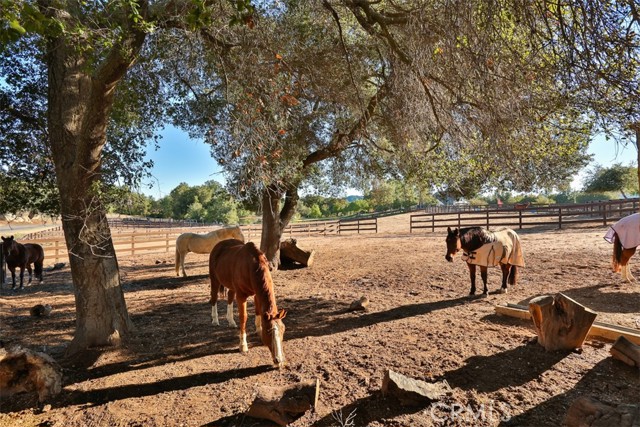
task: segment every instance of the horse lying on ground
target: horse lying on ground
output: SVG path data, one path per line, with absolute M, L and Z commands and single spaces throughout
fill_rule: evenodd
M 461 250 L 463 251 L 463 258 L 467 263 L 470 272 L 471 286 L 470 295 L 474 295 L 476 290 L 476 266 L 479 265 L 481 270 L 481 277 L 484 285 L 483 294 L 488 295 L 487 280 L 487 267 L 500 265 L 502 272 L 502 280 L 501 293 L 507 293 L 507 283 L 512 286 L 516 285 L 518 277 L 518 267 L 524 267 L 524 261 L 518 235 L 511 229 L 505 228 L 492 232 L 481 227 L 459 228 L 452 230 L 449 226 L 446 241 L 447 247 L 446 260 L 452 262 L 455 255 Z
M 15 289 L 16 283 L 15 271 L 18 266 L 20 269 L 20 283 L 19 288 L 23 289 L 23 280 L 25 267 L 28 271 L 29 275 L 28 285 L 32 283 L 32 269 L 31 264 L 34 264 L 35 275 L 41 284 L 43 281 L 43 274 L 44 250 L 39 244 L 21 244 L 14 240 L 14 236 L 7 237 L 1 236 L 2 242 L 2 249 L 5 260 L 12 276 L 12 289 Z
M 247 305 L 246 301 L 249 296 L 254 296 L 256 330 L 262 341 L 270 350 L 274 365 L 280 368 L 285 365 L 285 358 L 283 350 L 283 338 L 286 327 L 282 321 L 286 314 L 285 309 L 278 310 L 276 303 L 272 278 L 269 269 L 269 264 L 263 253 L 251 242 L 245 244 L 239 240 L 232 239 L 222 241 L 215 246 L 210 255 L 209 270 L 211 285 L 212 324 L 219 325 L 217 307 L 218 293 L 222 294 L 224 287 L 228 288 L 227 303 L 227 318 L 229 326 L 236 327 L 233 317 L 233 299 L 237 301 L 240 324 L 240 352 L 248 352 L 246 337 Z
M 611 226 L 604 237 L 604 239 L 613 244 L 612 267 L 613 272 L 617 272 L 621 273 L 622 278 L 630 282 L 634 281 L 635 279 L 630 270 L 629 263 L 630 259 L 635 254 L 637 246 L 640 246 L 640 214 L 636 213 L 623 218 Z
M 245 238 L 239 226 L 224 228 L 212 231 L 206 234 L 186 233 L 179 235 L 176 241 L 175 262 L 176 275 L 179 276 L 181 268 L 183 277 L 188 277 L 184 268 L 184 262 L 186 254 L 190 252 L 201 254 L 210 254 L 215 245 L 219 242 L 226 239 L 237 239 L 244 242 Z

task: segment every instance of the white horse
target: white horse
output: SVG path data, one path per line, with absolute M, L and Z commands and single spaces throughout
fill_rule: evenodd
M 181 268 L 183 277 L 187 277 L 184 267 L 184 262 L 186 254 L 190 252 L 202 254 L 210 254 L 214 246 L 220 241 L 230 239 L 237 239 L 245 242 L 244 236 L 239 226 L 224 228 L 212 231 L 206 234 L 186 233 L 179 235 L 176 241 L 175 263 L 176 275 L 180 275 Z

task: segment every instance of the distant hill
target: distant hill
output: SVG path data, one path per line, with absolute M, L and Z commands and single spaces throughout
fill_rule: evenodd
M 357 195 L 350 195 L 346 197 L 346 200 L 350 203 L 356 200 L 364 199 L 363 198 L 363 196 Z

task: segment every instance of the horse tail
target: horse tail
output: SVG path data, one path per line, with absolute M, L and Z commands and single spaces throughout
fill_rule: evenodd
M 613 272 L 621 272 L 621 260 L 623 249 L 618 235 L 614 232 L 613 244 L 613 248 L 612 265 Z
M 514 286 L 516 285 L 519 275 L 519 271 L 517 266 L 516 265 L 512 265 L 509 273 L 508 280 L 509 285 Z
M 175 267 L 176 275 L 179 276 L 180 274 L 180 270 L 179 272 L 180 266 L 180 252 L 178 246 L 178 244 L 176 244 L 175 253 Z

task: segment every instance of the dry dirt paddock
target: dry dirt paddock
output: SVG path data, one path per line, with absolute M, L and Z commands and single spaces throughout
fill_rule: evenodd
M 640 284 L 628 285 L 609 270 L 611 246 L 603 240 L 606 227 L 520 232 L 527 264 L 518 286 L 508 293 L 469 298 L 468 270 L 459 258 L 453 264 L 445 261 L 444 233 L 407 234 L 381 225 L 379 234 L 298 238 L 299 247 L 317 250 L 313 268 L 279 271 L 274 276 L 278 306 L 287 309 L 285 343 L 288 368 L 272 370 L 268 350 L 259 344 L 251 316 L 248 323 L 250 352 L 239 354 L 236 331 L 226 326 L 224 303 L 219 304 L 221 327 L 211 326 L 206 255 L 188 254 L 186 268 L 190 278 L 176 278 L 171 254 L 159 254 L 119 260 L 126 301 L 136 329 L 131 342 L 123 349 L 97 352 L 82 359 L 62 360 L 63 346 L 71 340 L 74 324 L 74 301 L 68 268 L 47 274 L 45 284 L 32 286 L 21 292 L 10 292 L 5 285 L 0 294 L 1 339 L 52 354 L 64 367 L 64 390 L 42 411 L 34 410 L 35 396 L 28 394 L 0 401 L 0 425 L 80 427 L 95 426 L 269 426 L 273 424 L 243 416 L 259 385 L 286 385 L 315 378 L 320 378 L 320 406 L 295 422 L 293 426 L 407 426 L 460 425 L 559 426 L 568 407 L 576 397 L 591 396 L 609 403 L 637 403 L 640 395 L 640 374 L 609 356 L 610 343 L 588 339 L 581 353 L 548 353 L 530 341 L 535 335 L 531 322 L 495 315 L 494 304 L 523 303 L 538 295 L 562 292 L 599 313 L 598 320 L 640 329 Z M 431 406 L 404 407 L 379 392 L 386 368 L 425 381 L 447 381 L 453 391 L 441 401 Z M 54 306 L 50 318 L 30 318 L 29 309 L 38 302 Z M 367 312 L 349 312 L 349 304 L 364 295 L 372 301 Z M 499 290 L 499 268 L 489 270 L 489 291 Z M 640 278 L 640 258 L 632 259 L 632 271 Z

